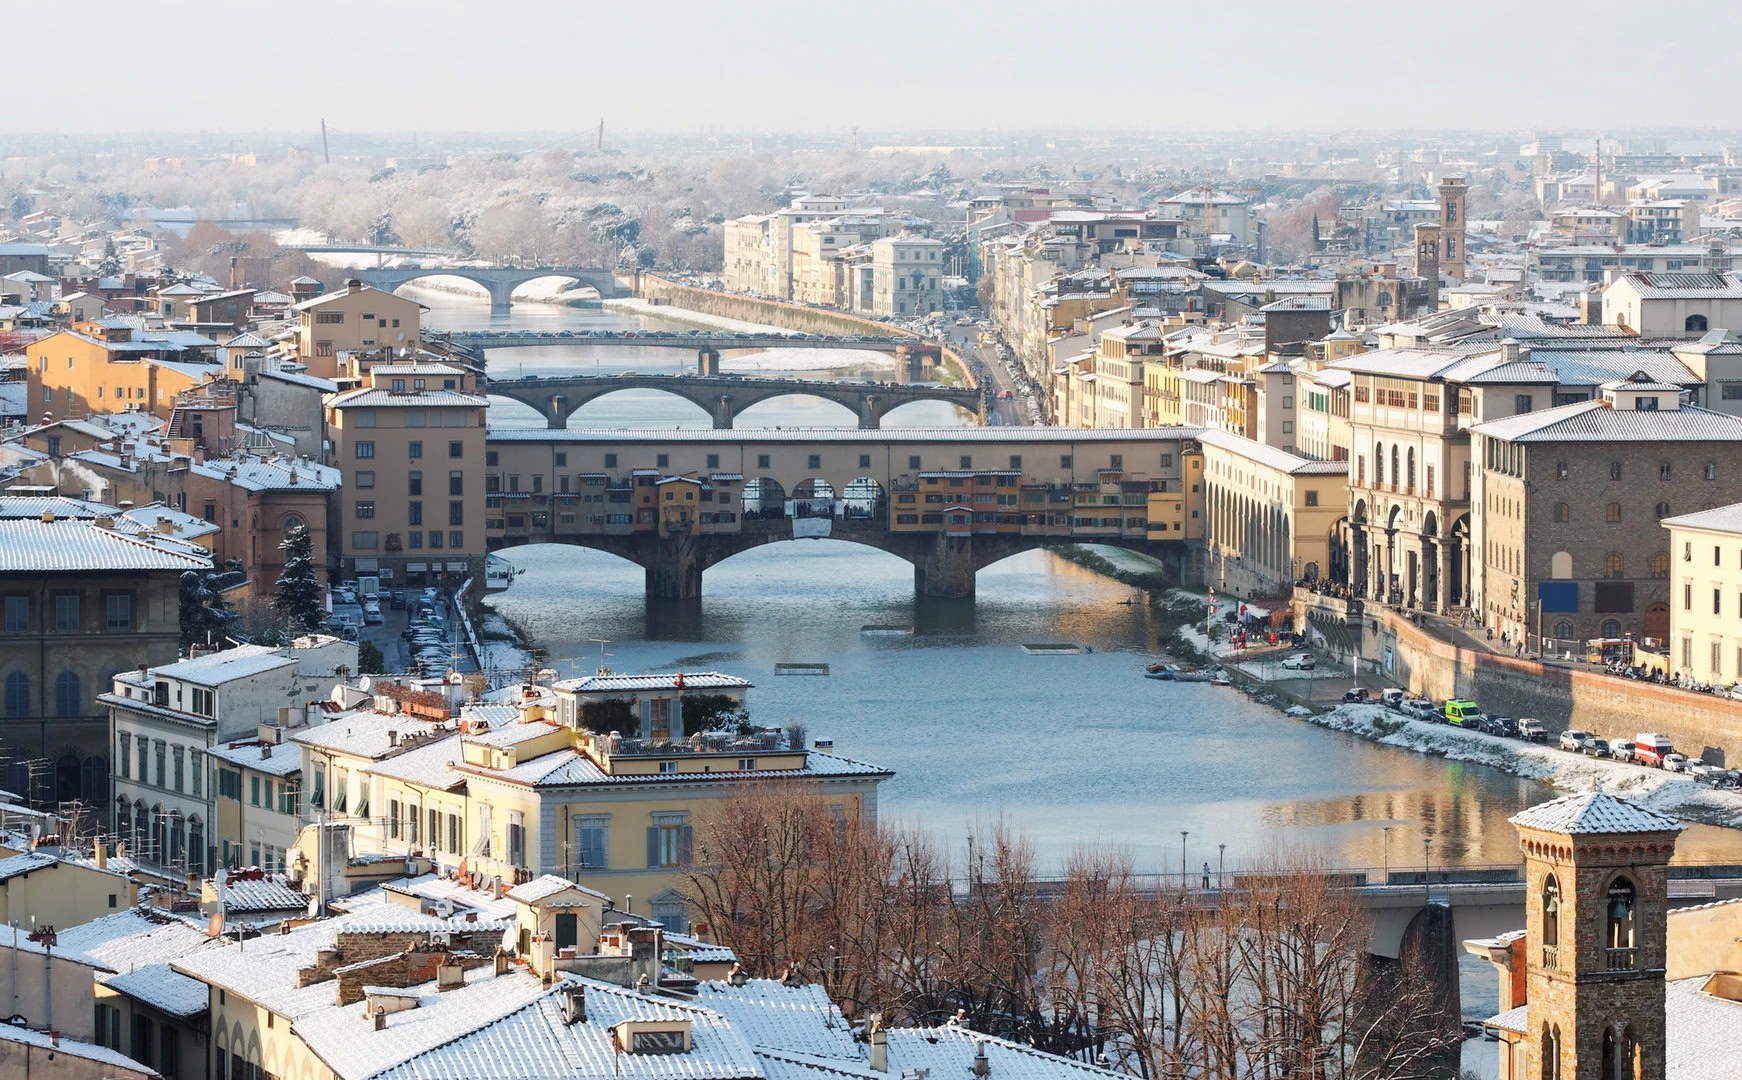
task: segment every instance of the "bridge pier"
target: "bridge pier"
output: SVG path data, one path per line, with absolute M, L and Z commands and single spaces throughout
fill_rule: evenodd
M 969 598 L 975 595 L 976 566 L 972 536 L 948 536 L 939 533 L 929 548 L 913 560 L 915 588 L 917 595 L 948 598 Z
M 499 314 L 506 315 L 511 309 L 511 298 L 514 287 L 512 283 L 492 281 L 486 285 L 490 295 L 492 316 Z
M 858 425 L 860 429 L 876 429 L 880 428 L 883 407 L 880 397 L 875 394 L 864 394 L 860 401 Z
M 720 375 L 720 353 L 716 350 L 709 347 L 698 351 L 697 358 L 697 373 L 702 376 L 711 376 L 716 377 Z
M 713 408 L 713 428 L 722 430 L 733 428 L 734 413 L 732 395 L 722 394 L 718 399 Z
M 645 543 L 651 550 L 644 556 L 645 590 L 647 598 L 666 600 L 693 600 L 701 598 L 704 564 L 696 540 L 689 534 L 659 538 Z
M 572 410 L 567 407 L 567 399 L 565 395 L 556 395 L 550 398 L 546 414 L 547 428 L 554 430 L 561 430 L 565 429 Z

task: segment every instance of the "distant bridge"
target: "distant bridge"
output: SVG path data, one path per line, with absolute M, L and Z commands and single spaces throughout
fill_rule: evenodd
M 453 344 L 477 351 L 495 348 L 627 346 L 645 348 L 694 348 L 701 354 L 737 349 L 764 350 L 787 347 L 929 354 L 936 357 L 942 346 L 910 335 L 822 335 L 788 332 L 672 331 L 668 330 L 524 331 L 470 330 L 441 332 L 440 336 Z
M 302 244 L 292 243 L 279 245 L 285 249 L 312 253 L 339 254 L 346 253 L 369 254 L 384 258 L 390 256 L 425 256 L 458 257 L 460 252 L 447 249 L 362 244 L 352 243 Z
M 970 411 L 984 420 L 984 397 L 979 389 L 926 385 L 833 381 L 785 378 L 748 378 L 731 376 L 651 375 L 625 374 L 597 376 L 530 377 L 507 380 L 489 379 L 486 392 L 525 403 L 545 417 L 548 428 L 565 429 L 573 412 L 592 400 L 617 391 L 629 389 L 655 389 L 681 397 L 712 413 L 714 429 L 732 429 L 737 411 L 777 397 L 803 395 L 818 397 L 843 405 L 857 413 L 860 429 L 879 429 L 884 413 L 901 405 L 923 400 L 946 401 Z
M 623 292 L 612 269 L 599 267 L 548 266 L 544 267 L 477 267 L 409 266 L 405 267 L 377 267 L 360 270 L 359 278 L 373 288 L 391 292 L 412 281 L 431 276 L 457 277 L 484 287 L 490 293 L 492 313 L 506 313 L 510 308 L 514 290 L 527 282 L 545 278 L 562 278 L 593 287 L 603 299 L 621 296 Z M 353 247 L 340 247 L 341 251 L 357 250 Z

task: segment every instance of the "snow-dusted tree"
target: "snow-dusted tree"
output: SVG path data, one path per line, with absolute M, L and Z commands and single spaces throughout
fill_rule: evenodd
M 298 524 L 289 531 L 280 546 L 285 555 L 284 567 L 271 605 L 292 631 L 305 631 L 317 629 L 323 623 L 324 607 L 321 587 L 315 573 L 312 538 L 305 525 Z

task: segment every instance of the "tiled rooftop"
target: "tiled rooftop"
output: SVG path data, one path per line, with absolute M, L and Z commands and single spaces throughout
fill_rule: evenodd
M 1686 827 L 1675 819 L 1638 806 L 1599 790 L 1592 792 L 1565 796 L 1536 805 L 1512 817 L 1509 822 L 1519 827 L 1575 835 L 1679 831 Z

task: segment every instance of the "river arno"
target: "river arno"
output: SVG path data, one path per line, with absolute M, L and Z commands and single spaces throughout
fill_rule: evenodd
M 614 670 L 713 668 L 752 679 L 752 714 L 766 723 L 798 722 L 835 740 L 836 751 L 891 767 L 897 775 L 882 788 L 880 811 L 887 818 L 924 823 L 959 850 L 965 836 L 999 817 L 1022 829 L 1052 868 L 1078 843 L 1128 846 L 1143 870 L 1177 872 L 1182 861 L 1194 871 L 1224 859 L 1229 868 L 1278 848 L 1307 848 L 1348 867 L 1420 867 L 1428 837 L 1432 863 L 1494 864 L 1518 861 L 1510 814 L 1554 794 L 1549 787 L 1488 768 L 1429 758 L 1303 724 L 1225 687 L 1149 682 L 1140 672 L 1173 628 L 1143 605 L 1124 606 L 1131 590 L 1043 552 L 1023 554 L 981 572 L 974 602 L 915 600 L 910 566 L 888 554 L 841 542 L 812 540 L 774 545 L 740 555 L 708 571 L 700 606 L 646 602 L 640 568 L 588 549 L 542 546 L 505 551 L 522 574 L 492 605 L 530 633 L 565 675 L 595 668 L 602 637 Z M 492 318 L 482 302 L 421 290 L 433 327 L 590 328 L 667 325 L 636 315 L 529 304 Z M 575 348 L 493 353 L 496 371 L 682 371 L 695 361 L 687 350 Z M 702 410 L 656 391 L 628 391 L 591 403 L 571 422 L 573 427 L 707 427 Z M 792 426 L 851 426 L 847 410 L 816 399 L 788 398 L 746 411 L 741 423 Z M 844 355 L 795 352 L 737 360 L 743 370 L 784 371 L 842 364 Z M 1684 857 L 1717 857 L 1720 843 L 1734 849 L 1734 833 L 1695 827 L 1683 840 Z M 897 419 L 914 427 L 966 423 L 949 405 L 919 402 Z M 530 409 L 500 399 L 492 404 L 493 426 L 543 426 Z M 1032 657 L 1022 643 L 1069 640 L 1094 649 L 1082 655 Z M 828 677 L 776 677 L 773 665 L 784 662 L 829 663 Z M 914 626 L 912 637 L 863 636 L 866 624 Z

